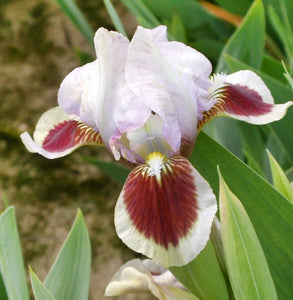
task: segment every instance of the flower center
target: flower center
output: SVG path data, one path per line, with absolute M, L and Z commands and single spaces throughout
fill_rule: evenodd
M 148 175 L 151 176 L 160 176 L 161 170 L 167 160 L 167 157 L 163 154 L 159 152 L 152 152 L 154 153 L 150 153 L 147 157 L 147 163 L 149 167 L 148 170 Z

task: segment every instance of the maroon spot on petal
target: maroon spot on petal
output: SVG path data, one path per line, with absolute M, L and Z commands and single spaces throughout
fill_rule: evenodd
M 168 249 L 169 243 L 176 247 L 179 243 L 180 238 L 185 237 L 197 218 L 197 201 L 196 188 L 192 171 L 193 168 L 186 158 L 179 156 L 169 159 L 161 170 L 161 179 L 160 180 L 155 176 L 149 176 L 147 170 L 148 166 L 146 165 L 136 167 L 128 177 L 124 187 L 124 201 L 130 218 L 136 229 L 148 239 L 152 239 L 158 244 Z
M 255 91 L 248 88 L 244 86 L 238 85 L 229 85 L 224 88 L 222 104 L 222 109 L 228 113 L 245 116 L 257 116 L 262 115 L 268 113 L 272 110 L 273 106 L 274 105 L 263 102 L 261 96 Z
M 87 143 L 91 143 L 98 144 L 102 143 L 101 138 L 99 133 L 94 131 L 93 129 L 80 122 L 76 120 L 67 120 L 63 122 L 58 124 L 51 130 L 50 130 L 48 134 L 44 140 L 42 147 L 46 150 L 52 152 L 60 152 L 78 145 L 84 142 Z

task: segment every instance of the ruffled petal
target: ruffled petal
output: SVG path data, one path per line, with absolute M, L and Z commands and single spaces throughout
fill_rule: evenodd
M 144 254 L 163 266 L 176 266 L 185 265 L 198 255 L 205 246 L 209 238 L 212 222 L 217 209 L 216 199 L 209 185 L 185 158 L 178 156 L 168 159 L 160 153 L 155 152 L 149 155 L 146 164 L 136 167 L 129 175 L 117 202 L 115 210 L 115 223 L 117 234 L 127 246 L 136 251 Z
M 152 261 L 148 259 L 142 261 L 138 259 L 133 259 L 124 264 L 116 273 L 113 277 L 111 281 L 107 286 L 105 292 L 105 296 L 118 296 L 133 293 L 151 292 L 157 299 L 164 300 L 176 300 L 180 299 L 189 300 L 195 300 L 198 298 L 187 292 L 183 285 L 180 283 L 170 271 L 156 264 Z
M 182 137 L 191 143 L 195 140 L 197 119 L 197 108 L 199 97 L 207 98 L 207 91 L 210 84 L 208 78 L 211 71 L 211 65 L 207 58 L 195 50 L 179 42 L 167 42 L 166 27 L 161 26 L 151 30 L 138 27 L 129 47 L 126 69 L 126 76 L 128 84 L 134 93 L 145 102 L 148 107 L 162 118 L 164 125 L 164 132 L 166 140 L 171 146 L 174 152 L 178 152 Z
M 61 107 L 55 107 L 42 115 L 37 124 L 34 134 L 33 133 L 34 141 L 27 132 L 23 133 L 21 136 L 22 141 L 30 152 L 36 153 L 36 152 L 47 158 L 51 159 L 64 156 L 70 153 L 80 146 L 91 144 L 99 145 L 103 145 L 99 132 L 94 131 L 91 127 L 83 123 L 74 115 L 69 115 L 64 112 Z
M 98 60 L 98 72 L 101 76 L 96 87 L 99 101 L 93 104 L 91 107 L 97 117 L 97 126 L 104 142 L 112 151 L 116 159 L 120 159 L 116 147 L 116 142 L 122 135 L 122 133 L 137 129 L 142 126 L 149 116 L 151 112 L 145 105 L 129 88 L 126 83 L 125 74 L 125 66 L 129 42 L 124 36 L 119 33 L 100 28 L 96 33 L 95 38 L 95 44 Z
M 261 78 L 251 71 L 247 70 L 237 72 L 230 75 L 218 74 L 212 77 L 213 86 L 210 89 L 210 97 L 209 101 L 214 104 L 211 109 L 203 113 L 203 119 L 199 122 L 198 127 L 200 128 L 211 119 L 214 117 L 223 116 L 227 116 L 250 123 L 259 125 L 268 123 L 279 120 L 286 114 L 287 108 L 293 104 L 292 100 L 284 104 L 274 104 L 274 100 L 269 90 Z
M 98 67 L 97 60 L 94 61 L 83 66 L 77 68 L 72 71 L 65 77 L 60 86 L 58 93 L 58 103 L 67 114 L 73 114 L 79 116 L 80 120 L 85 123 L 94 128 L 96 127 L 96 117 L 93 112 L 92 107 L 93 103 L 95 103 L 99 100 L 97 97 L 96 86 L 100 76 L 98 76 Z

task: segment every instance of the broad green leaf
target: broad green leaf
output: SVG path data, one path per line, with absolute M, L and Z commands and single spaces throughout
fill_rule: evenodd
M 276 160 L 271 154 L 268 150 L 268 155 L 270 163 L 272 175 L 273 179 L 274 187 L 287 198 L 291 201 L 293 202 L 293 189 L 289 181 L 284 172 Z
M 93 158 L 87 157 L 82 158 L 87 162 L 91 164 L 96 166 L 103 172 L 119 184 L 123 185 L 130 171 L 129 169 L 120 165 L 116 162 L 111 162 L 103 161 Z
M 1 215 L 0 218 L 0 269 L 6 290 L 9 299 L 18 300 L 28 300 L 29 298 L 28 290 L 21 249 L 17 227 L 14 207 L 9 206 Z
M 144 3 L 142 0 L 121 0 L 125 6 L 129 9 L 136 18 L 138 18 L 140 17 L 145 20 L 150 24 L 151 24 L 151 28 L 152 28 L 161 24 L 153 14 Z
M 275 131 L 273 129 L 271 125 L 270 124 L 261 127 L 262 131 L 266 134 L 267 138 L 266 148 L 267 148 L 278 161 L 282 167 L 286 170 L 290 168 L 293 164 L 292 158 L 290 156 L 287 150 L 282 143 L 279 138 Z M 268 171 L 270 172 L 269 162 L 266 165 Z
M 30 267 L 30 275 L 32 287 L 33 292 L 35 299 L 36 300 L 55 300 L 55 298 L 54 298 L 43 284 L 36 275 Z
M 228 72 L 228 66 L 225 59 L 225 55 L 228 54 L 258 69 L 261 65 L 264 51 L 265 31 L 265 19 L 263 6 L 261 0 L 255 0 L 253 4 L 246 15 L 241 24 L 233 34 L 222 51 L 217 67 L 217 72 Z
M 210 300 L 222 300 L 229 299 L 228 291 L 226 285 L 225 280 L 223 275 L 212 244 L 209 240 L 207 245 L 203 251 L 191 262 L 188 265 L 180 267 L 175 267 L 169 268 L 172 272 L 190 291 L 201 299 Z
M 215 18 L 209 14 L 202 6 L 199 2 L 192 0 L 159 0 L 161 1 L 153 0 L 142 0 L 145 4 L 154 15 L 161 19 L 168 20 L 170 22 L 175 14 L 179 16 L 183 23 L 186 29 L 193 29 L 198 28 L 213 19 Z
M 86 19 L 81 11 L 75 3 L 74 0 L 56 0 L 58 4 L 59 4 L 63 11 L 69 18 L 82 34 L 87 41 L 88 41 L 90 45 L 94 45 L 93 43 L 94 33 L 90 25 Z
M 1 273 L 0 274 L 0 300 L 9 300 L 8 297 L 5 286 L 3 280 Z
M 267 55 L 264 55 L 262 64 L 261 69 L 260 71 L 276 79 L 282 83 L 285 84 L 287 84 L 286 77 L 285 79 L 284 72 L 284 68 L 281 62 L 277 60 L 271 56 Z
M 266 259 L 262 247 L 246 212 L 242 204 L 230 190 L 219 172 L 220 184 L 220 192 L 219 196 L 220 208 L 220 215 L 222 228 L 222 237 L 226 263 L 228 273 L 233 292 L 236 299 L 248 299 L 271 300 L 278 299 L 275 288 Z
M 230 118 L 215 118 L 208 123 L 204 128 L 205 132 L 223 146 L 228 149 L 240 159 L 244 159 L 243 146 L 243 139 L 241 133 L 241 129 L 238 121 L 234 119 Z
M 217 166 L 220 166 L 223 175 L 228 185 L 236 196 L 240 199 L 254 227 L 266 257 L 277 292 L 279 299 L 284 300 L 293 299 L 293 292 L 291 278 L 293 278 L 293 249 L 292 236 L 288 233 L 293 231 L 293 204 L 275 190 L 272 186 L 233 155 L 210 138 L 206 134 L 202 132 L 198 136 L 195 148 L 190 160 L 201 174 L 211 185 L 216 195 L 218 194 L 218 184 Z
M 126 38 L 127 36 L 127 34 L 121 21 L 118 14 L 117 13 L 114 6 L 113 5 L 111 1 L 112 0 L 104 0 L 104 3 L 107 10 L 115 27 L 117 31 L 124 35 Z
M 240 121 L 240 126 L 243 139 L 244 152 L 248 162 L 249 166 L 262 176 L 264 176 L 265 166 L 265 150 L 266 144 L 260 128 L 254 125 L 245 123 Z
M 170 286 L 166 288 L 172 295 L 172 296 L 177 297 L 175 299 L 190 300 L 201 300 L 194 295 L 182 289 L 171 286 Z M 171 299 L 172 299 L 174 298 L 170 298 Z
M 253 0 L 230 1 L 232 0 L 215 0 L 215 2 L 219 4 L 224 9 L 236 14 L 245 15 L 245 14 L 249 8 Z
M 76 218 L 70 232 L 67 237 L 53 265 L 50 270 L 44 283 L 45 286 L 52 295 L 57 299 L 84 300 L 88 300 L 91 253 L 90 242 L 85 222 L 82 215 L 81 211 L 78 211 Z

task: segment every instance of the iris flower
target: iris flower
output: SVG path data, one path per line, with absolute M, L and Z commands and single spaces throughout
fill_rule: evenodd
M 124 264 L 116 273 L 106 288 L 105 293 L 106 296 L 118 296 L 133 293 L 142 293 L 151 292 L 157 299 L 164 300 L 175 300 L 179 299 L 190 300 L 198 300 L 198 298 L 186 290 L 186 289 L 176 278 L 170 271 L 156 264 L 150 259 L 143 260 L 133 259 Z
M 36 152 L 50 159 L 64 156 L 81 146 L 91 144 L 106 146 L 116 160 L 120 159 L 129 163 L 133 168 L 126 180 L 115 209 L 115 225 L 117 233 L 124 243 L 137 252 L 142 253 L 165 267 L 186 264 L 196 257 L 205 246 L 208 240 L 213 219 L 217 209 L 216 199 L 210 186 L 191 164 L 187 158 L 194 145 L 199 129 L 213 117 L 227 116 L 255 124 L 264 124 L 281 119 L 292 102 L 275 105 L 270 92 L 262 80 L 252 71 L 240 71 L 230 75 L 220 74 L 210 76 L 212 69 L 211 63 L 204 55 L 180 42 L 167 40 L 166 26 L 160 26 L 151 30 L 138 27 L 131 41 L 119 33 L 101 28 L 97 30 L 94 39 L 97 59 L 70 72 L 61 84 L 58 94 L 58 106 L 44 113 L 38 121 L 32 139 L 28 133 L 23 133 L 21 139 L 30 152 Z

